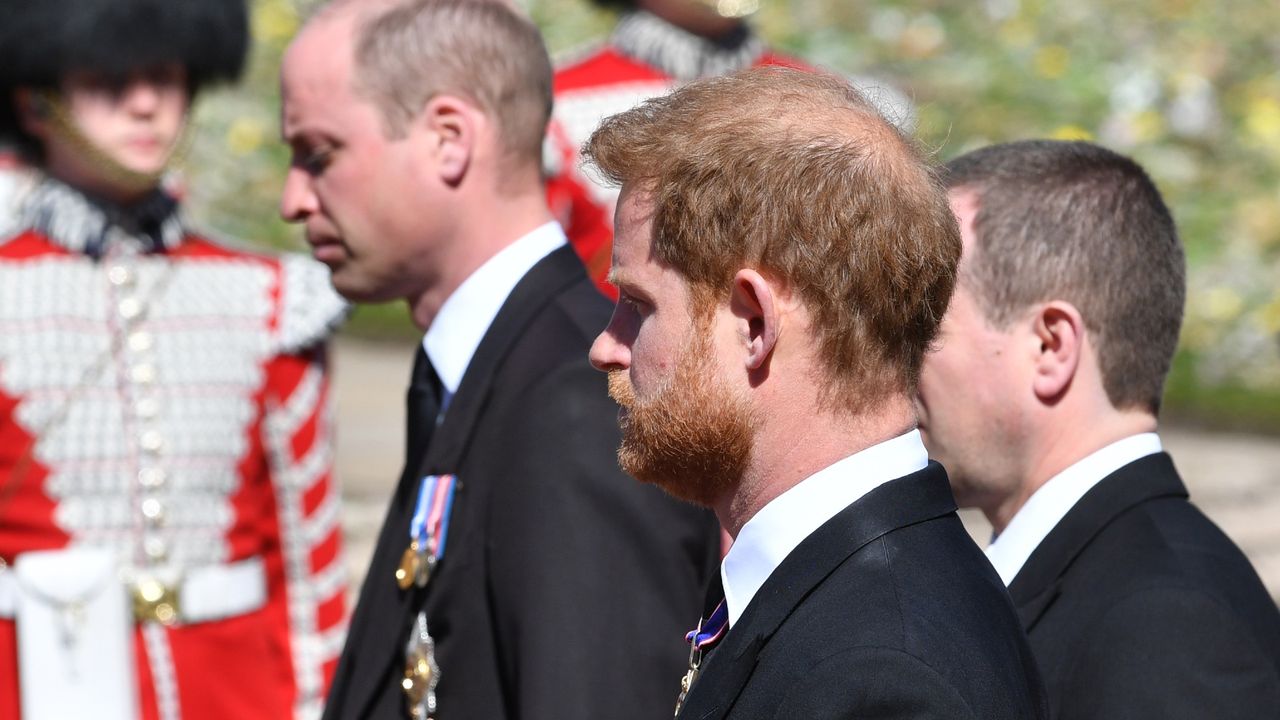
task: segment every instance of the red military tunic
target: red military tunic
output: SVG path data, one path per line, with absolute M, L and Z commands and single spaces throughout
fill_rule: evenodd
M 678 83 L 755 66 L 774 65 L 808 68 L 803 62 L 774 53 L 744 27 L 740 37 L 718 44 L 679 28 L 643 11 L 624 15 L 606 44 L 559 67 L 554 78 L 555 105 L 549 131 L 547 152 L 549 204 L 592 277 L 607 295 L 616 299 L 616 290 L 604 280 L 610 266 L 614 209 L 619 191 L 594 180 L 581 167 L 579 150 L 604 118 L 630 109 L 647 99 L 665 94 Z
M 279 258 L 233 249 L 184 229 L 171 201 L 157 195 L 146 218 L 122 222 L 69 187 L 48 180 L 32 188 L 0 237 L 0 557 L 10 568 L 21 553 L 74 546 L 113 549 L 125 575 L 169 577 L 194 596 L 187 599 L 218 618 L 178 616 L 174 625 L 142 620 L 134 630 L 141 717 L 167 720 L 317 717 L 344 637 L 346 576 L 339 531 L 339 494 L 333 478 L 329 401 L 324 340 L 345 312 L 323 267 L 303 257 Z M 0 719 L 18 718 L 19 698 L 15 622 L 0 609 Z

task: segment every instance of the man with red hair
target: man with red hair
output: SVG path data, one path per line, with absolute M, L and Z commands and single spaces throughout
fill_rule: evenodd
M 704 618 L 689 635 L 690 663 L 677 707 L 678 718 L 933 718 L 1023 720 L 1048 717 L 1030 649 L 1000 580 L 961 526 L 944 469 L 927 458 L 912 403 L 922 363 L 951 296 L 962 244 L 944 192 L 924 153 L 846 83 L 829 75 L 771 68 L 700 80 L 605 121 L 584 150 L 597 169 L 622 189 L 610 277 L 621 293 L 612 318 L 591 349 L 592 364 L 609 374 L 610 393 L 621 403 L 619 464 L 633 477 L 712 510 L 736 541 L 725 557 Z

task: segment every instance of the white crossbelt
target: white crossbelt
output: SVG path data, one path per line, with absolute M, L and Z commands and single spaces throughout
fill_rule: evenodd
M 177 582 L 168 584 L 154 581 L 137 573 L 123 582 L 136 598 L 148 582 L 152 582 L 164 592 L 163 598 L 176 598 L 173 609 L 176 614 L 171 624 L 193 624 L 239 616 L 258 610 L 266 604 L 266 581 L 263 561 L 259 556 L 232 563 L 188 569 L 182 572 Z M 0 618 L 13 619 L 17 602 L 17 579 L 12 569 L 0 566 Z

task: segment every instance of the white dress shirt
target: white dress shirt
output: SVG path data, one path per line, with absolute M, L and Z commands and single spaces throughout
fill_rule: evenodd
M 919 471 L 928 465 L 928 457 L 918 429 L 904 434 L 851 455 L 808 477 L 770 502 L 743 526 L 722 563 L 721 573 L 730 625 L 734 624 L 770 575 L 802 541 L 846 507 L 885 482 Z
M 422 344 L 442 384 L 441 412 L 447 409 L 481 341 L 514 288 L 537 263 L 567 242 L 561 225 L 550 221 L 523 236 L 493 256 L 471 274 L 445 301 L 425 334 Z
M 1162 451 L 1162 445 L 1156 433 L 1142 433 L 1119 440 L 1081 459 L 1049 480 L 1035 492 L 1017 512 L 1004 530 L 993 541 L 986 550 L 987 556 L 1005 584 L 1009 585 L 1041 542 L 1084 495 L 1107 476 L 1136 460 Z

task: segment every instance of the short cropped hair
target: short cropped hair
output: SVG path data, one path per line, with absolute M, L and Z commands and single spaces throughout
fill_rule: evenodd
M 552 108 L 552 66 L 540 33 L 534 24 L 501 0 L 408 0 L 367 18 L 359 28 L 356 41 L 355 85 L 358 92 L 371 99 L 381 111 L 390 136 L 402 135 L 408 122 L 419 114 L 431 98 L 442 93 L 457 94 L 477 104 L 491 118 L 495 119 L 507 156 L 519 163 L 540 165 L 543 139 Z
M 726 300 L 736 271 L 747 266 L 785 285 L 806 305 L 819 346 L 818 356 L 828 376 L 830 406 L 856 412 L 895 393 L 914 392 L 924 354 L 934 340 L 951 295 L 962 246 L 939 175 L 915 143 L 890 124 L 849 83 L 832 75 L 781 68 L 762 68 L 695 82 L 606 120 L 587 143 L 583 153 L 612 183 L 637 185 L 653 199 L 653 252 L 658 259 L 684 275 L 699 302 Z
M 1057 299 L 1069 302 L 1079 310 L 1097 351 L 1104 389 L 1116 409 L 1142 409 L 1158 413 L 1164 384 L 1178 341 L 1185 303 L 1185 256 L 1171 215 L 1154 183 L 1135 161 L 1091 143 L 1039 140 L 996 145 L 961 156 L 947 166 L 947 184 L 955 190 L 975 192 L 979 207 L 974 223 L 975 250 L 965 265 L 965 284 L 971 287 L 988 323 L 1003 328 L 1036 303 Z

